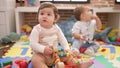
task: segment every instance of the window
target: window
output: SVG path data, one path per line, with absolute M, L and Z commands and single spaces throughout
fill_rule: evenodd
M 91 0 L 38 0 L 41 2 L 46 2 L 47 1 L 47 2 L 60 3 L 89 3 L 90 1 Z M 16 0 L 16 2 L 25 1 L 23 0 Z M 34 1 L 36 0 L 30 0 L 31 1 L 35 2 Z M 29 1 L 29 0 L 28 0 L 28 1 Z
M 120 0 L 115 0 L 116 5 L 117 4 L 120 4 Z
M 49 1 L 47 2 L 59 3 L 89 3 L 91 1 L 89 0 L 39 0 L 42 2 Z

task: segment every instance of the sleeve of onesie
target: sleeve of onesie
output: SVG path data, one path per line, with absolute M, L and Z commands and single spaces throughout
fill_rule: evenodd
M 44 53 L 45 46 L 40 44 L 39 41 L 39 31 L 35 28 L 34 27 L 30 35 L 29 39 L 31 48 L 35 51 L 37 52 Z
M 72 30 L 72 34 L 75 33 L 79 33 L 80 29 L 80 27 L 78 23 L 75 23 L 73 26 Z
M 67 40 L 64 35 L 61 29 L 57 26 L 58 30 L 59 30 L 58 34 L 58 38 L 60 43 L 65 50 L 70 50 L 70 48 L 68 44 Z
M 91 20 L 92 23 L 95 30 L 98 30 L 96 24 L 96 20 L 92 19 L 94 20 Z

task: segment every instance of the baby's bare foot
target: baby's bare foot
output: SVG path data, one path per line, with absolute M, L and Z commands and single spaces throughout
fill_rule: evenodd
M 82 62 L 79 66 L 79 68 L 89 68 L 93 63 L 94 58 L 90 58 L 89 60 L 85 61 Z

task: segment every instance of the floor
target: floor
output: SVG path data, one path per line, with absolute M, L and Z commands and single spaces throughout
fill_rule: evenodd
M 107 45 L 101 45 L 101 47 L 98 51 L 94 56 L 95 58 L 93 66 L 89 67 L 92 68 L 120 68 L 119 66 L 120 64 L 120 47 L 119 46 Z M 15 43 L 5 44 L 0 44 L 0 57 L 2 57 L 4 55 L 5 59 L 7 58 L 5 57 L 13 57 L 11 58 L 15 57 L 19 57 L 17 56 L 22 57 L 27 57 L 25 56 L 30 57 L 31 57 L 31 49 L 29 45 L 29 42 L 27 41 L 25 42 L 18 42 L 14 44 Z M 9 52 L 6 54 L 5 55 L 3 53 L 4 48 L 5 49 L 9 49 Z M 87 57 L 82 55 L 82 56 L 85 60 Z M 16 53 L 13 53 L 14 52 Z
M 12 47 L 14 43 L 12 43 L 4 44 L 0 43 L 0 57 L 1 59 L 4 54 L 4 52 L 5 52 L 10 49 L 11 45 Z

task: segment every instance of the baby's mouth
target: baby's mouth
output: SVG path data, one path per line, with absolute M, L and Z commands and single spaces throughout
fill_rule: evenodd
M 42 20 L 46 22 L 48 20 Z
M 47 22 L 47 20 L 42 20 L 45 22 Z

